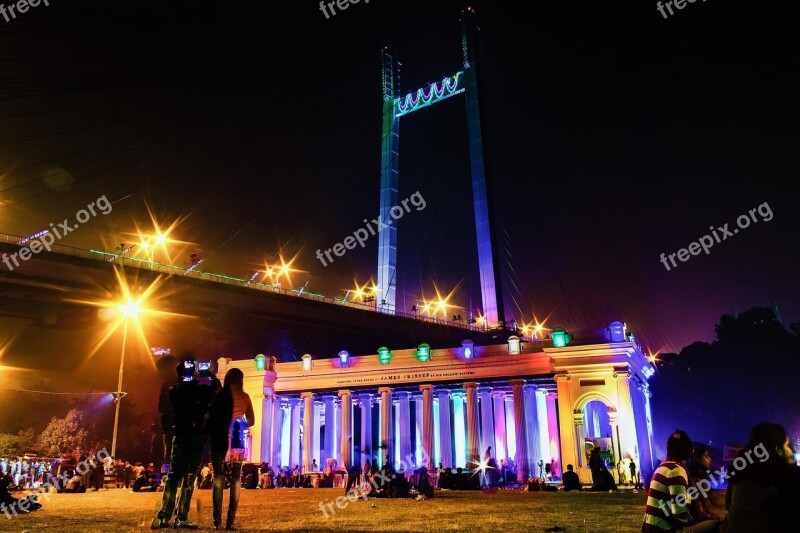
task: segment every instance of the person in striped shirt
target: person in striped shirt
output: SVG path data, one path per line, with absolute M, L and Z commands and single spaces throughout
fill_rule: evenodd
M 669 438 L 667 444 L 667 458 L 658 466 L 651 479 L 642 528 L 642 533 L 656 533 L 686 531 L 716 531 L 719 523 L 714 521 L 696 523 L 689 512 L 690 499 L 687 494 L 689 477 L 685 468 L 687 460 L 691 457 L 693 448 L 691 440 L 684 430 L 676 430 Z

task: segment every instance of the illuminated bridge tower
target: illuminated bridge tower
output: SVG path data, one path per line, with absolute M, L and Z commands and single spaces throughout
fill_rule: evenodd
M 391 208 L 398 205 L 399 143 L 399 116 L 395 111 L 398 100 L 400 75 L 399 63 L 385 48 L 382 53 L 383 109 L 381 186 L 380 199 L 380 220 L 387 224 L 379 234 L 378 275 L 379 298 L 377 304 L 381 311 L 394 314 L 396 298 L 397 232 L 397 225 L 389 225 L 392 220 L 390 213 Z
M 399 95 L 399 62 L 385 49 L 382 54 L 383 70 L 383 112 L 380 216 L 386 227 L 380 232 L 378 258 L 378 285 L 379 289 L 378 308 L 386 313 L 395 313 L 396 305 L 397 228 L 390 212 L 392 207 L 398 205 L 399 124 L 402 117 L 453 96 L 465 93 L 468 130 L 469 150 L 483 312 L 489 326 L 501 325 L 505 322 L 496 242 L 492 234 L 493 222 L 491 203 L 487 186 L 487 169 L 482 131 L 482 114 L 479 96 L 479 29 L 472 11 L 468 10 L 461 15 L 462 29 L 463 71 L 401 97 Z

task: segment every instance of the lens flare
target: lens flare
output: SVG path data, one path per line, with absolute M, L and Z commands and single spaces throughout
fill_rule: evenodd
M 157 309 L 159 301 L 172 294 L 158 293 L 164 278 L 160 275 L 142 291 L 134 294 L 121 268 L 115 266 L 115 272 L 118 288 L 118 294 L 107 299 L 90 301 L 65 299 L 64 301 L 97 307 L 99 317 L 106 322 L 106 327 L 95 344 L 85 358 L 90 360 L 123 325 L 126 337 L 129 328 L 133 330 L 134 336 L 141 346 L 141 353 L 149 353 L 150 344 L 147 340 L 145 330 L 148 326 L 157 326 L 163 321 L 181 318 L 195 318 L 189 315 L 165 311 Z M 152 357 L 148 359 L 155 368 L 155 361 Z

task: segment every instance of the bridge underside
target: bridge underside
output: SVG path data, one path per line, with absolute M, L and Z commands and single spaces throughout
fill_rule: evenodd
M 379 346 L 408 346 L 426 342 L 435 347 L 457 344 L 467 337 L 479 342 L 488 339 L 488 334 L 297 297 L 178 276 L 165 276 L 158 293 L 165 295 L 157 304 L 159 309 L 191 317 L 163 320 L 148 319 L 147 340 L 151 346 L 170 347 L 174 351 L 189 350 L 199 357 L 251 357 L 258 353 L 272 354 L 280 360 L 290 360 L 310 352 L 317 357 L 334 356 L 343 348 L 355 353 L 375 352 Z M 98 315 L 98 308 L 74 302 L 106 300 L 119 293 L 113 263 L 51 253 L 41 253 L 11 272 L 0 268 L 0 351 L 3 366 L 72 370 L 82 362 L 106 326 Z M 143 269 L 125 268 L 126 277 L 132 286 L 146 287 L 158 277 L 157 273 Z M 17 246 L 0 243 L 0 254 L 19 251 Z

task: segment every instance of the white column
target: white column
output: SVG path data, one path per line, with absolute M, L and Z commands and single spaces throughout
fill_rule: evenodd
M 492 387 L 479 387 L 478 392 L 480 401 L 481 431 L 480 447 L 481 461 L 485 458 L 488 448 L 492 447 L 491 457 L 497 458 L 498 453 L 495 447 L 493 411 L 492 404 Z
M 453 409 L 453 418 L 452 429 L 454 438 L 455 448 L 453 452 L 453 458 L 454 462 L 453 466 L 458 467 L 466 467 L 467 458 L 466 441 L 467 436 L 465 418 L 465 401 L 464 394 L 460 392 L 452 393 Z
M 264 410 L 265 397 L 262 386 L 258 392 L 250 395 L 254 413 L 254 421 L 255 425 L 249 430 L 250 442 L 250 446 L 248 450 L 248 460 L 252 462 L 256 462 L 260 463 L 262 460 L 264 428 Z
M 280 460 L 278 464 L 287 467 L 290 461 L 291 451 L 291 400 L 287 398 L 281 408 L 281 418 L 282 420 L 280 429 L 281 437 Z
M 281 406 L 281 397 L 275 396 L 273 400 L 273 412 L 272 435 L 272 447 L 271 466 L 276 467 L 282 464 L 281 461 L 281 455 L 283 443 L 283 434 L 284 412 Z
M 403 391 L 395 393 L 398 399 L 398 404 L 397 423 L 399 431 L 399 451 L 395 454 L 395 458 L 404 460 L 411 453 L 410 428 L 410 404 L 409 399 L 410 393 Z
M 264 398 L 262 402 L 262 416 L 260 421 L 261 425 L 261 461 L 271 463 L 273 456 L 273 406 L 274 392 L 270 389 L 266 389 Z
M 415 417 L 415 431 L 414 440 L 412 444 L 412 450 L 414 466 L 416 468 L 421 467 L 422 449 L 423 446 L 422 441 L 423 424 L 422 415 L 423 406 L 422 396 L 419 394 L 413 394 L 412 396 L 414 405 Z
M 301 400 L 297 398 L 290 399 L 291 410 L 290 427 L 290 437 L 291 441 L 290 454 L 290 465 L 292 469 L 295 466 L 299 466 L 302 460 L 300 453 L 300 438 L 301 422 L 300 418 L 301 410 Z
M 303 402 L 303 432 L 302 455 L 302 469 L 303 473 L 311 471 L 312 456 L 314 441 L 314 432 L 313 425 L 314 419 L 313 415 L 314 407 L 314 397 L 312 392 L 305 392 L 300 395 Z
M 381 452 L 379 455 L 379 462 L 382 467 L 390 457 L 388 454 L 392 447 L 391 440 L 391 423 L 392 401 L 392 393 L 390 388 L 386 387 L 378 388 L 378 392 L 381 396 L 380 402 L 380 442 Z
M 341 447 L 342 467 L 349 468 L 352 464 L 351 450 L 352 442 L 352 405 L 351 394 L 349 390 L 340 390 L 339 394 L 341 401 L 341 421 L 342 419 Z
M 364 393 L 359 395 L 361 411 L 361 459 L 359 465 L 360 467 L 367 462 L 371 462 L 373 456 L 372 441 L 372 395 L 368 393 Z
M 537 421 L 538 425 L 538 431 L 540 447 L 540 454 L 545 463 L 549 464 L 552 458 L 552 454 L 550 448 L 549 425 L 547 407 L 547 398 L 546 400 L 547 391 L 543 389 L 539 389 L 536 393 Z
M 506 393 L 503 391 L 494 391 L 492 395 L 494 411 L 494 430 L 495 454 L 498 464 L 502 461 L 506 460 L 508 456 L 508 452 L 506 426 L 505 399 Z
M 343 433 L 342 424 L 341 402 L 337 399 L 334 404 L 336 436 L 334 439 L 334 456 L 338 465 L 342 465 L 341 445 L 342 431 Z

